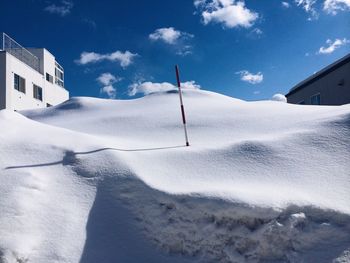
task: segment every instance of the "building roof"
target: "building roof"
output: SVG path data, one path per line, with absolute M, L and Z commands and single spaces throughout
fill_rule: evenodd
M 295 86 L 290 90 L 286 96 L 287 97 L 293 94 L 307 86 L 320 79 L 349 62 L 350 62 L 350 54 L 349 54 L 338 60 L 326 67 L 322 69 L 306 79 L 302 81 Z

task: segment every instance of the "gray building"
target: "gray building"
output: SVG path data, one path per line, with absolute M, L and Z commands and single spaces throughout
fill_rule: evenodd
M 350 103 L 350 54 L 349 54 L 309 77 L 292 88 L 287 95 L 287 103 L 313 105 L 341 105 Z

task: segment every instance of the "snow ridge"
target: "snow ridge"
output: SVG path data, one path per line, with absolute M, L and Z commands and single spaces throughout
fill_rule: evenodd
M 184 97 L 191 147 L 185 147 L 178 103 L 178 94 L 173 92 L 157 93 L 135 100 L 124 101 L 87 98 L 73 98 L 57 107 L 20 113 L 0 111 L 0 190 L 2 194 L 0 201 L 0 262 L 112 262 L 117 258 L 123 262 L 138 262 L 142 259 L 151 262 L 310 262 L 344 262 L 348 257 L 350 245 L 350 105 L 335 107 L 318 107 L 286 104 L 274 101 L 246 102 L 203 90 L 185 90 Z

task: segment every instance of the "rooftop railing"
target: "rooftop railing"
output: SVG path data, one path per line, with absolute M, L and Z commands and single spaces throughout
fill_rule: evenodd
M 39 58 L 34 55 L 26 49 L 23 47 L 10 37 L 7 34 L 3 33 L 2 38 L 2 50 L 4 50 L 23 62 L 35 70 L 39 72 L 40 72 L 40 63 Z

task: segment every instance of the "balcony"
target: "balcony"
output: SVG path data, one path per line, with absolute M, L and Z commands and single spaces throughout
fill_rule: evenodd
M 34 55 L 11 38 L 6 34 L 4 32 L 2 35 L 2 40 L 0 48 L 1 49 L 9 53 L 32 68 L 40 73 L 40 62 L 39 58 Z

